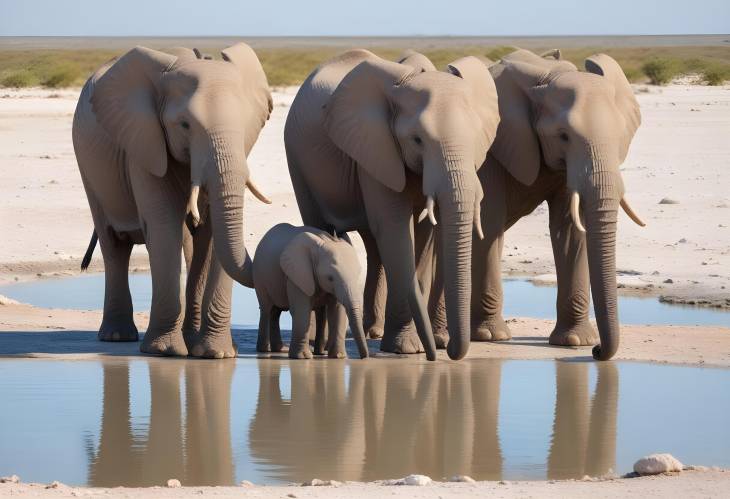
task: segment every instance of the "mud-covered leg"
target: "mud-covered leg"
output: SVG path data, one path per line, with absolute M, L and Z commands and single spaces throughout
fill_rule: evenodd
M 292 283 L 287 280 L 287 296 L 289 301 L 290 313 L 292 317 L 292 337 L 289 349 L 289 358 L 296 359 L 308 359 L 312 358 L 312 354 L 309 343 L 310 330 L 312 323 L 312 312 L 311 299 Z
M 555 327 L 550 335 L 549 342 L 554 345 L 569 346 L 585 346 L 598 344 L 599 340 L 597 331 L 589 322 L 590 286 L 585 235 L 576 228 L 570 214 L 570 193 L 567 188 L 562 188 L 548 199 L 550 222 L 550 232 L 557 276 L 558 290 L 556 303 L 557 319 Z
M 104 260 L 105 276 L 105 286 L 103 320 L 98 333 L 98 339 L 102 341 L 138 341 L 138 332 L 133 319 L 133 309 L 128 280 L 128 267 L 133 244 L 127 240 L 122 240 L 109 233 L 105 230 L 100 232 L 97 230 Z
M 364 329 L 369 338 L 375 339 L 382 338 L 384 330 L 385 311 L 385 307 L 387 292 L 387 287 L 384 269 L 381 261 L 376 242 L 370 231 L 363 230 L 359 232 L 363 241 L 367 255 L 367 269 L 365 282 L 364 299 L 363 322 Z

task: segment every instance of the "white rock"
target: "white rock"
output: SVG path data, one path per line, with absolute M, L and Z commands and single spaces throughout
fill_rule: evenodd
M 326 484 L 323 480 L 315 478 L 301 484 L 301 486 L 322 486 Z
M 165 485 L 169 488 L 179 488 L 182 486 L 180 481 L 177 479 L 172 478 L 174 479 L 168 479 Z
M 633 468 L 636 473 L 640 475 L 652 475 L 670 472 L 680 472 L 683 468 L 683 464 L 670 454 L 666 453 L 661 454 L 651 454 L 640 459 L 635 463 Z
M 246 480 L 244 480 L 240 482 L 239 486 L 244 487 L 250 488 L 255 486 L 253 482 Z
M 454 475 L 456 476 L 452 476 L 448 481 L 452 482 L 473 483 L 475 483 L 475 480 L 469 476 L 465 475 Z
M 428 476 L 416 474 L 411 474 L 413 475 L 409 475 L 402 480 L 405 485 L 418 486 L 423 486 L 428 485 L 432 483 L 432 479 Z

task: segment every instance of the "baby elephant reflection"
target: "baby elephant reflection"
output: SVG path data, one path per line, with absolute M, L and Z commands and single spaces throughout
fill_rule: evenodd
M 130 408 L 129 363 L 105 362 L 103 366 L 104 380 L 104 397 L 99 445 L 97 451 L 89 450 L 90 458 L 88 485 L 97 487 L 162 485 L 168 478 L 178 478 L 184 485 L 233 485 L 234 477 L 230 432 L 230 385 L 235 366 L 234 362 L 212 363 L 189 361 L 160 362 L 152 361 L 148 363 L 151 401 L 149 427 L 146 433 L 132 426 Z M 185 409 L 184 426 L 181 398 L 181 378 L 185 386 Z

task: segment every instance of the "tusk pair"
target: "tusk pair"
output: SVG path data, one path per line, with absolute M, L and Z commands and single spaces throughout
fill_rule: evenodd
M 435 216 L 434 210 L 435 202 L 433 197 L 429 195 L 426 201 L 426 206 L 420 214 L 418 218 L 419 223 L 425 219 L 427 215 L 432 225 L 437 225 L 437 222 Z
M 198 185 L 193 185 L 191 191 L 188 203 L 188 210 L 192 216 L 193 222 L 193 227 L 199 227 L 201 219 L 200 214 L 198 208 L 198 200 L 200 188 Z
M 579 208 L 580 202 L 580 197 L 578 193 L 574 192 L 571 199 L 571 207 L 570 205 L 571 216 L 576 227 L 581 232 L 585 232 L 585 229 L 580 220 Z M 633 222 L 642 227 L 646 225 L 636 214 L 630 206 L 624 196 L 620 201 L 620 206 Z
M 260 192 L 256 185 L 250 179 L 246 182 L 246 186 L 254 196 L 262 202 L 266 204 L 271 204 L 270 200 Z

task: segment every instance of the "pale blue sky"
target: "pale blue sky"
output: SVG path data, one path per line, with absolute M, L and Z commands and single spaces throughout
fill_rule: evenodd
M 541 1 L 519 0 L 357 0 L 257 0 L 0 0 L 0 35 L 11 36 L 31 35 L 66 36 L 280 36 L 366 36 L 451 35 L 455 36 L 657 34 L 713 34 L 730 32 L 730 0 L 547 0 Z

